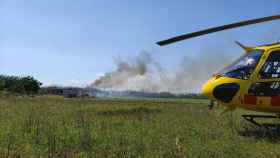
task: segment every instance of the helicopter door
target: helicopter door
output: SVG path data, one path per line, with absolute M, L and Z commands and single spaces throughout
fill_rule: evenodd
M 276 50 L 271 52 L 268 57 L 264 64 L 262 66 L 257 76 L 257 80 L 250 85 L 247 96 L 245 94 L 244 100 L 248 102 L 249 104 L 263 106 L 263 107 L 270 106 L 279 106 L 280 108 L 280 50 Z

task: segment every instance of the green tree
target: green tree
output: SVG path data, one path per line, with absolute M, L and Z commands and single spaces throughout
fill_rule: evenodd
M 41 84 L 40 82 L 31 76 L 23 77 L 14 76 L 10 76 L 0 75 L 0 91 L 7 91 L 12 93 L 25 94 L 37 94 L 39 91 Z
M 37 94 L 39 91 L 41 84 L 38 80 L 34 79 L 32 76 L 29 76 L 21 78 L 21 83 L 26 94 Z

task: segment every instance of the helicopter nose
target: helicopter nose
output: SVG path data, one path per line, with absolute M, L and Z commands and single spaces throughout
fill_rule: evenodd
M 209 99 L 213 99 L 213 84 L 211 84 L 211 81 L 207 81 L 202 87 L 201 94 L 205 96 Z
M 216 82 L 214 77 L 214 79 L 211 79 L 205 83 L 202 87 L 202 95 L 206 96 L 208 99 L 213 100 L 217 100 L 225 103 L 229 103 L 234 97 L 236 95 L 240 88 L 239 84 L 235 83 L 226 83 L 219 81 L 221 82 Z

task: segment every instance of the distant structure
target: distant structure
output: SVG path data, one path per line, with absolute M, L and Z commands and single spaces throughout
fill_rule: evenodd
M 43 94 L 56 95 L 62 96 L 66 98 L 72 98 L 81 97 L 85 97 L 89 96 L 89 94 L 86 89 L 73 87 L 44 87 L 43 89 L 42 87 Z
M 100 98 L 107 97 L 111 98 L 118 97 L 141 98 L 179 98 L 183 99 L 184 98 L 201 99 L 205 99 L 205 97 L 199 94 L 194 94 L 190 93 L 184 94 L 175 94 L 168 92 L 154 92 L 134 91 L 110 91 L 85 87 L 87 88 L 67 87 L 57 87 L 54 86 L 50 87 L 45 87 L 41 88 L 41 94 L 45 94 L 62 96 L 66 98 L 70 98 L 89 97 L 98 97 Z
M 62 88 L 58 87 L 44 87 L 42 88 L 41 89 L 41 90 L 43 94 L 58 95 L 63 95 L 63 91 Z
M 62 95 L 67 98 L 70 98 L 81 97 L 85 96 L 85 94 L 83 90 L 84 89 L 78 88 L 65 88 L 63 89 L 62 90 Z

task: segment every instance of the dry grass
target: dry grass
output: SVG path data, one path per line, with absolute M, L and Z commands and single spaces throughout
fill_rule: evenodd
M 0 99 L 0 158 L 9 158 L 56 157 L 71 158 L 86 157 L 109 158 L 117 157 L 124 158 L 142 157 L 157 158 L 209 157 L 236 157 L 240 158 L 244 157 L 280 157 L 280 148 L 278 144 L 280 138 L 277 133 L 271 134 L 252 127 L 237 117 L 246 112 L 240 110 L 236 112 L 233 123 L 229 114 L 220 116 L 222 109 L 220 108 L 213 111 L 208 111 L 207 106 L 208 100 L 160 100 L 104 99 L 65 99 L 57 97 L 46 97 L 24 98 L 6 97 Z

